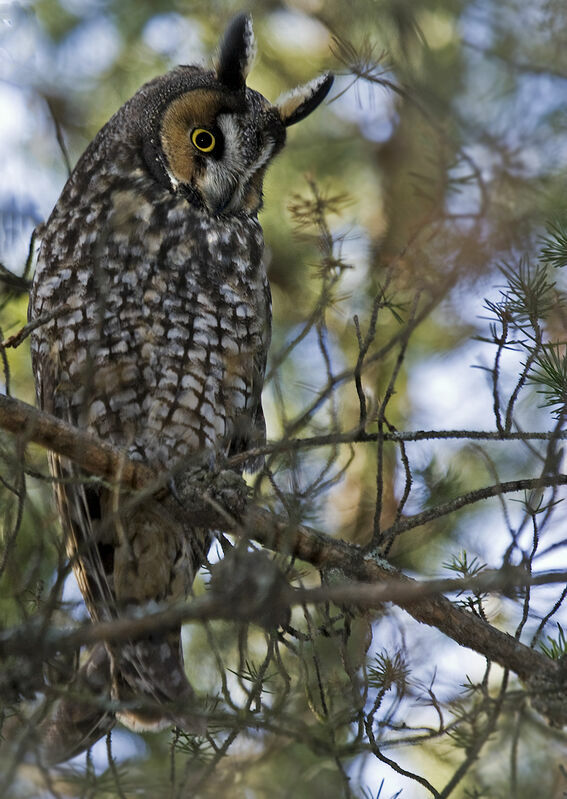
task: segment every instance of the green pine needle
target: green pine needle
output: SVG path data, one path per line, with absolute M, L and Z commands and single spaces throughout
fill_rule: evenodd
M 561 268 L 567 266 L 567 227 L 564 221 L 560 220 L 555 220 L 547 224 L 547 234 L 542 240 L 543 246 L 541 250 L 540 257 L 543 262 L 555 268 Z
M 558 634 L 557 638 L 552 638 L 551 636 L 547 636 L 548 644 L 541 642 L 540 645 L 541 651 L 548 657 L 554 660 L 559 660 L 565 656 L 567 652 L 567 639 L 564 631 L 561 625 L 557 623 L 558 630 Z
M 544 345 L 541 353 L 537 359 L 535 367 L 530 376 L 530 382 L 541 387 L 537 391 L 545 397 L 544 407 L 553 407 L 556 414 L 563 413 L 567 402 L 567 351 L 564 343 L 556 342 Z

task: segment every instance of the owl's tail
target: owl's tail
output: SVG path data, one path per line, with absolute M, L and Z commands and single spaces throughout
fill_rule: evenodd
M 116 719 L 134 732 L 155 731 L 174 725 L 192 734 L 204 734 L 206 730 L 206 719 L 194 713 L 194 691 L 185 674 L 180 639 L 180 629 L 172 632 L 157 633 L 135 642 L 121 643 L 120 648 L 110 652 L 112 692 L 112 698 L 120 703 L 120 709 L 116 714 Z
M 140 641 L 122 644 L 119 652 L 109 651 L 104 644 L 97 644 L 86 661 L 79 670 L 69 693 L 60 700 L 53 715 L 42 724 L 39 730 L 43 760 L 46 764 L 53 765 L 79 755 L 91 747 L 111 730 L 117 720 L 135 732 L 157 731 L 173 725 L 193 734 L 205 734 L 206 718 L 193 712 L 194 692 L 184 672 L 180 644 L 180 630 L 169 633 L 155 635 Z M 120 710 L 113 712 L 111 705 L 116 701 L 120 702 Z

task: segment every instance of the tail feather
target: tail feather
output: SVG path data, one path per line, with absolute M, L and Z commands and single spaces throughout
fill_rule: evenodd
M 205 717 L 194 713 L 195 698 L 193 689 L 186 676 L 183 666 L 183 658 L 180 643 L 180 630 L 163 634 L 156 634 L 138 641 L 121 644 L 120 648 L 111 654 L 112 684 L 112 697 L 120 703 L 121 708 L 116 715 L 118 720 L 133 731 L 158 731 L 168 726 L 174 725 L 194 734 L 204 734 L 206 727 Z
M 40 733 L 44 761 L 49 765 L 65 761 L 87 750 L 108 733 L 118 721 L 134 732 L 159 731 L 173 725 L 193 734 L 200 735 L 206 733 L 206 718 L 195 712 L 194 691 L 185 674 L 180 646 L 180 631 L 155 635 L 148 639 L 122 644 L 119 649 L 109 649 L 103 644 L 97 644 L 86 661 L 79 670 L 68 695 L 60 700 L 53 715 L 40 726 Z M 112 701 L 120 704 L 116 714 L 103 706 Z

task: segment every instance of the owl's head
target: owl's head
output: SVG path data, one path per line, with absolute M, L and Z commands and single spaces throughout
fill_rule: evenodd
M 256 213 L 261 204 L 263 178 L 268 164 L 284 144 L 287 127 L 303 119 L 321 103 L 331 87 L 333 76 L 325 74 L 291 91 L 272 104 L 260 94 L 246 86 L 246 79 L 252 64 L 256 49 L 251 18 L 242 13 L 230 23 L 221 42 L 215 70 L 206 70 L 193 66 L 182 66 L 144 86 L 134 98 L 138 132 L 142 142 L 144 161 L 154 178 L 170 191 L 183 194 L 189 202 L 204 208 L 213 214 Z

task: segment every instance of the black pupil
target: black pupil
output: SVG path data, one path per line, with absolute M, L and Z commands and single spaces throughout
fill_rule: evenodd
M 213 139 L 211 134 L 205 131 L 201 131 L 196 135 L 195 140 L 196 146 L 202 149 L 206 149 L 210 147 L 212 143 Z

